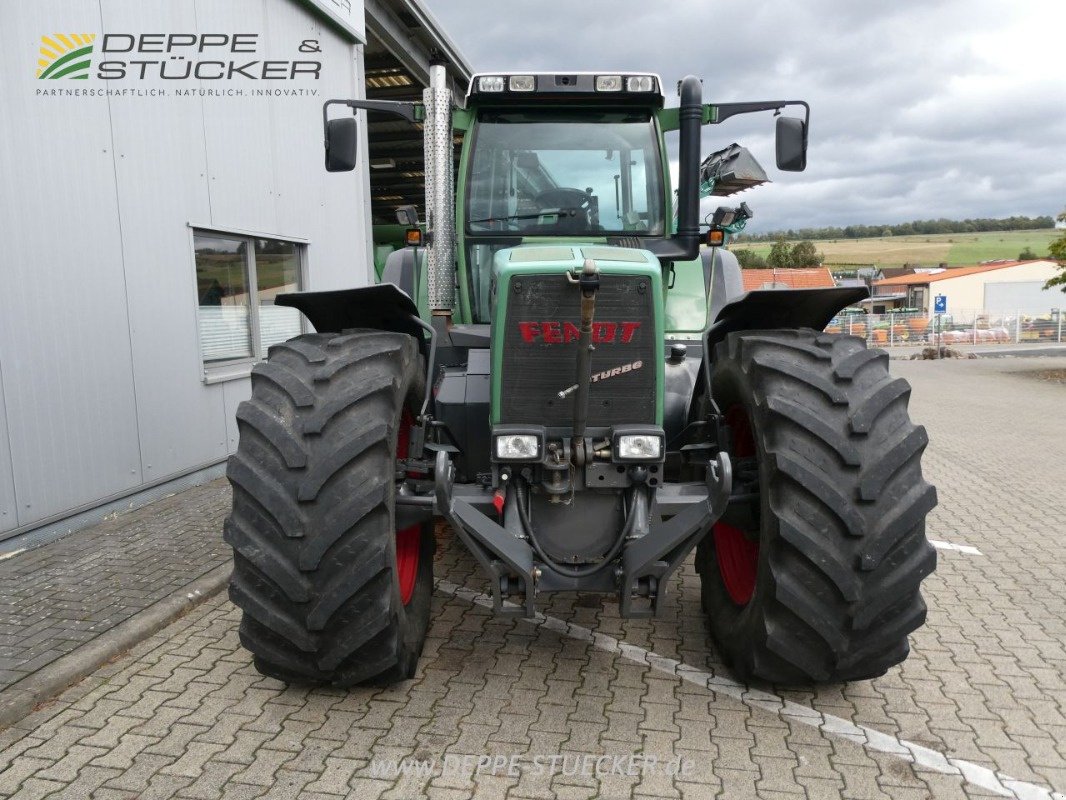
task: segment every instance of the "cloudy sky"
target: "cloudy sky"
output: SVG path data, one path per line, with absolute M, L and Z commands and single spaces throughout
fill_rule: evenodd
M 747 201 L 755 213 L 750 232 L 814 225 L 899 222 L 914 219 L 1056 214 L 1066 208 L 1066 58 L 1063 54 L 1066 0 L 756 0 L 747 4 L 714 0 L 544 2 L 540 0 L 424 0 L 477 70 L 649 70 L 661 74 L 668 89 L 667 105 L 676 105 L 675 82 L 689 72 L 704 79 L 704 102 L 773 99 L 805 99 L 813 106 L 807 171 L 781 174 L 773 167 L 772 114 L 746 115 L 704 129 L 704 154 L 736 140 L 750 148 L 775 182 L 734 196 Z

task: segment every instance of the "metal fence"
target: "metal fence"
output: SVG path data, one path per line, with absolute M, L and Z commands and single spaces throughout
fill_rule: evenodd
M 1062 343 L 1066 340 L 1066 310 L 1054 309 L 1048 311 L 1021 311 L 961 310 L 934 316 L 918 312 L 901 312 L 882 314 L 841 314 L 834 318 L 825 329 L 831 333 L 844 333 L 864 337 L 872 346 L 886 346 L 935 344 L 939 334 L 939 343 L 945 345 L 971 344 Z

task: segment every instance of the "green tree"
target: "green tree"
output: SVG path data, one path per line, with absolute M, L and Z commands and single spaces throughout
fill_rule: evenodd
M 805 240 L 793 245 L 791 256 L 791 266 L 798 267 L 812 267 L 819 266 L 823 259 L 822 255 L 816 249 L 814 244 L 809 241 Z
M 1029 246 L 1026 246 L 1024 250 L 1019 254 L 1017 260 L 1021 261 L 1028 260 L 1033 260 L 1038 258 L 1037 254 L 1033 252 Z
M 740 248 L 731 251 L 737 258 L 740 266 L 744 269 L 755 268 L 765 268 L 767 264 L 766 258 L 758 254 L 755 250 L 748 248 Z
M 1060 274 L 1048 280 L 1044 287 L 1046 289 L 1055 286 L 1061 286 L 1064 293 L 1066 293 L 1066 231 L 1059 238 L 1055 240 L 1049 245 L 1048 250 L 1050 256 L 1058 261 Z M 1066 223 L 1066 210 L 1058 215 L 1057 219 L 1061 222 Z
M 767 258 L 767 266 L 774 268 L 788 268 L 792 266 L 792 246 L 783 238 L 779 238 L 772 246 L 769 254 Z

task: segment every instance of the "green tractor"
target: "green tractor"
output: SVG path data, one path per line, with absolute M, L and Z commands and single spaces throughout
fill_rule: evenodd
M 680 81 L 678 107 L 666 108 L 660 78 L 646 73 L 477 74 L 460 108 L 446 87 L 443 66 L 434 66 L 422 103 L 329 100 L 323 108 L 327 170 L 348 171 L 356 166 L 357 109 L 387 111 L 424 127 L 427 217 L 420 222 L 412 206 L 398 211 L 409 245 L 390 254 L 378 286 L 281 296 L 275 302 L 300 309 L 315 331 L 270 348 L 269 359 L 253 368 L 251 398 L 237 410 L 240 441 L 228 467 L 234 502 L 223 532 L 235 555 L 230 597 L 244 611 L 239 636 L 261 672 L 288 682 L 346 685 L 396 682 L 413 676 L 430 620 L 435 520 L 443 518 L 483 569 L 496 614 L 533 617 L 539 594 L 561 591 L 609 594 L 627 618 L 660 613 L 672 574 L 694 552 L 710 629 L 737 676 L 791 684 L 876 677 L 908 656 L 908 635 L 926 619 L 919 583 L 936 568 L 923 523 L 937 496 L 920 471 L 927 434 L 908 417 L 909 385 L 889 375 L 887 355 L 858 338 L 821 332 L 837 312 L 866 296 L 863 288 L 743 291 L 737 261 L 721 244 L 751 215 L 746 205 L 717 210 L 705 235 L 698 220 L 701 194 L 728 195 L 767 179 L 752 156 L 735 144 L 700 162 L 701 129 L 745 112 L 775 111 L 777 168 L 796 172 L 805 168 L 810 108 L 797 100 L 704 105 L 700 79 Z M 679 187 L 672 192 L 665 134 L 679 136 Z M 455 171 L 452 145 L 461 133 L 463 150 Z M 802 117 L 779 116 L 784 107 L 801 107 Z

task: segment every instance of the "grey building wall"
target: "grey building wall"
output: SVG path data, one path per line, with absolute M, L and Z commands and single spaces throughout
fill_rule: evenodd
M 369 278 L 369 216 L 366 165 L 355 174 L 329 175 L 322 170 L 321 103 L 325 98 L 363 95 L 361 49 L 307 6 L 288 0 L 85 0 L 3 4 L 0 14 L 0 313 L 0 537 L 219 461 L 236 446 L 235 408 L 248 392 L 248 378 L 205 384 L 197 331 L 197 296 L 190 224 L 307 240 L 304 288 L 325 289 L 366 284 Z M 323 66 L 320 80 L 278 85 L 318 89 L 317 97 L 258 98 L 36 97 L 37 88 L 99 88 L 102 81 L 36 81 L 34 67 L 41 34 L 57 32 L 162 32 L 257 32 L 261 55 L 291 59 L 300 40 L 318 38 Z M 145 81 L 138 88 L 175 84 Z

